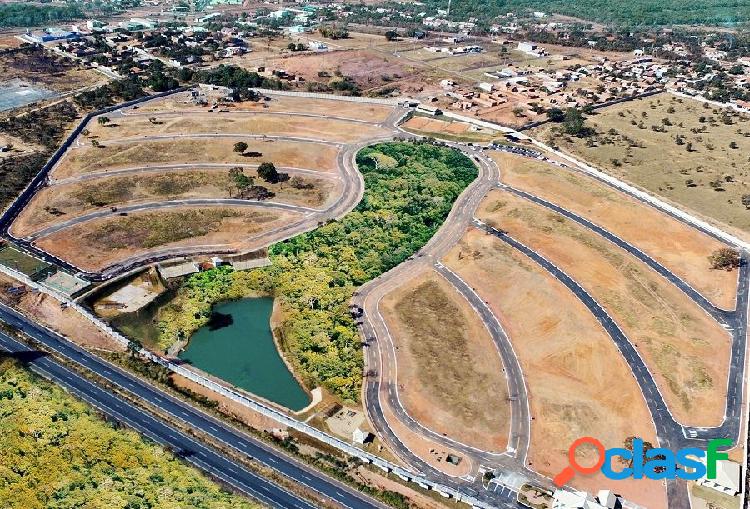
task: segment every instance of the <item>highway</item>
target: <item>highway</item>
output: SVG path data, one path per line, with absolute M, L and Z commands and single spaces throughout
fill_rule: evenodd
M 170 416 L 171 421 L 180 422 L 209 436 L 247 458 L 253 458 L 298 483 L 321 494 L 344 507 L 355 509 L 382 509 L 388 507 L 288 456 L 284 453 L 170 395 L 138 377 L 122 370 L 27 319 L 8 307 L 0 304 L 0 319 L 15 328 L 43 344 L 47 348 L 91 371 L 139 400 L 153 405 Z M 237 489 L 274 507 L 309 509 L 314 506 L 246 469 L 241 465 L 199 440 L 186 435 L 170 424 L 133 406 L 129 401 L 94 384 L 61 365 L 48 356 L 39 356 L 30 361 L 32 366 L 103 411 L 161 443 L 167 444 L 183 452 L 186 460 L 226 481 Z M 30 348 L 0 332 L 0 347 L 10 352 L 27 352 Z

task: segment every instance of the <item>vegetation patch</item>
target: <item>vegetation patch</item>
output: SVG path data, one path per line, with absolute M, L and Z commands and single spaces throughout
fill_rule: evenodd
M 227 493 L 160 447 L 146 442 L 134 431 L 119 429 L 115 425 L 104 422 L 91 407 L 73 398 L 59 387 L 35 376 L 15 361 L 5 357 L 0 357 L 0 478 L 0 497 L 4 507 L 30 509 L 50 507 L 82 507 L 96 500 L 99 507 L 141 507 L 252 508 L 258 506 L 240 497 Z
M 359 399 L 363 364 L 361 348 L 355 324 L 348 311 L 348 304 L 356 288 L 402 262 L 427 242 L 443 222 L 459 194 L 478 175 L 475 165 L 459 151 L 423 143 L 384 143 L 365 148 L 357 156 L 357 162 L 365 181 L 365 193 L 359 205 L 341 220 L 329 222 L 316 230 L 275 245 L 270 250 L 272 266 L 245 272 L 234 272 L 224 267 L 194 275 L 188 279 L 175 300 L 160 312 L 161 346 L 185 338 L 208 321 L 213 303 L 259 293 L 274 296 L 280 304 L 280 323 L 276 332 L 289 360 L 308 385 L 322 384 L 341 397 L 351 400 Z M 375 162 L 383 156 L 393 158 L 398 164 L 392 168 L 379 167 Z
M 203 236 L 218 230 L 223 219 L 242 215 L 239 211 L 227 209 L 194 210 L 147 213 L 107 222 L 92 232 L 84 236 L 89 245 L 96 245 L 112 249 L 135 248 L 151 248 L 190 238 Z M 256 219 L 261 222 L 265 216 L 269 221 L 272 216 L 259 213 Z

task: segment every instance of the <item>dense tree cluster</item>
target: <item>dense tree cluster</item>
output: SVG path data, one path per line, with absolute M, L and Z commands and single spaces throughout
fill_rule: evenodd
M 363 365 L 360 340 L 347 306 L 355 289 L 407 259 L 429 240 L 446 217 L 459 193 L 476 177 L 477 171 L 472 161 L 458 151 L 424 143 L 383 143 L 363 149 L 356 157 L 365 182 L 365 193 L 359 205 L 341 220 L 329 222 L 315 230 L 273 246 L 270 251 L 272 266 L 250 271 L 235 272 L 225 267 L 197 274 L 188 279 L 177 298 L 165 308 L 159 319 L 160 333 L 171 341 L 186 337 L 208 321 L 213 303 L 261 293 L 274 296 L 281 306 L 281 322 L 276 332 L 289 359 L 309 386 L 322 384 L 341 397 L 351 400 L 359 399 Z
M 45 25 L 56 22 L 67 20 L 81 19 L 85 17 L 84 11 L 79 3 L 71 3 L 60 5 L 43 5 L 18 2 L 20 3 L 4 3 L 0 4 L 0 27 L 29 27 Z
M 274 89 L 280 90 L 285 88 L 284 83 L 277 79 L 262 77 L 258 73 L 248 71 L 240 67 L 232 65 L 220 65 L 217 67 L 196 72 L 192 78 L 194 83 L 201 83 L 222 86 L 236 89 L 243 99 L 253 99 L 258 98 L 247 88 L 257 88 L 255 87 Z
M 120 429 L 103 421 L 91 407 L 73 398 L 58 386 L 40 379 L 8 358 L 0 358 L 0 453 L 4 481 L 0 485 L 0 498 L 4 506 L 31 509 L 57 507 L 82 507 L 94 503 L 99 507 L 141 508 L 160 507 L 191 507 L 208 509 L 231 507 L 247 509 L 258 507 L 245 498 L 227 493 L 160 447 L 145 441 L 134 431 Z
M 128 101 L 142 97 L 146 95 L 137 77 L 125 78 L 127 79 L 116 80 L 91 90 L 84 91 L 74 97 L 76 104 L 80 107 L 89 110 L 96 110 L 122 102 Z

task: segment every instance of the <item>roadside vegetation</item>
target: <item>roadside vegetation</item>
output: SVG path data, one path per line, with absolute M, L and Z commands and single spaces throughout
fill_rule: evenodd
M 36 376 L 10 358 L 0 356 L 0 475 L 4 481 L 0 486 L 0 499 L 6 508 L 82 507 L 95 501 L 97 507 L 114 507 L 137 508 L 155 507 L 234 508 L 253 508 L 257 505 L 241 497 L 227 493 L 193 469 L 183 464 L 166 450 L 143 439 L 135 431 L 119 429 L 117 425 L 103 421 L 95 410 L 70 396 L 61 388 Z
M 354 402 L 359 399 L 363 364 L 360 340 L 347 306 L 356 287 L 376 277 L 405 260 L 429 240 L 445 218 L 458 195 L 476 177 L 476 166 L 459 151 L 423 143 L 397 143 L 376 144 L 359 151 L 357 162 L 365 181 L 365 193 L 359 205 L 341 220 L 330 222 L 313 231 L 275 245 L 270 250 L 271 266 L 246 272 L 234 272 L 225 266 L 189 277 L 175 300 L 163 308 L 159 316 L 160 346 L 166 348 L 176 340 L 184 339 L 208 321 L 212 305 L 222 301 L 261 294 L 274 296 L 280 305 L 280 322 L 276 332 L 287 358 L 308 386 L 322 384 L 337 395 Z

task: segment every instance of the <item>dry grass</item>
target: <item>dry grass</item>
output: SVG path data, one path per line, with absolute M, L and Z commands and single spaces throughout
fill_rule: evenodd
M 733 113 L 707 108 L 697 101 L 662 94 L 653 97 L 620 104 L 604 110 L 587 121 L 597 132 L 593 146 L 587 146 L 587 140 L 551 134 L 552 126 L 542 127 L 534 134 L 581 158 L 653 193 L 663 196 L 677 204 L 733 228 L 746 239 L 750 239 L 750 212 L 741 202 L 741 196 L 750 193 L 750 166 L 747 155 L 750 150 L 750 118 Z M 666 132 L 655 132 L 652 127 L 664 128 Z M 668 119 L 670 126 L 664 126 L 661 119 Z M 729 148 L 732 142 L 737 143 L 737 149 Z M 678 135 L 683 142 L 681 146 L 676 142 Z M 693 151 L 687 151 L 690 143 Z M 706 132 L 692 132 L 699 129 Z
M 186 138 L 168 141 L 150 141 L 119 143 L 114 143 L 98 148 L 89 146 L 70 150 L 52 173 L 54 177 L 60 179 L 95 171 L 107 169 L 166 164 L 215 163 L 258 164 L 264 161 L 271 161 L 277 166 L 287 166 L 314 169 L 322 171 L 335 171 L 337 148 L 333 146 L 304 142 L 246 140 L 250 151 L 262 152 L 262 157 L 246 157 L 233 151 L 233 143 L 243 140 L 222 138 L 212 139 Z
M 97 271 L 128 258 L 145 254 L 157 247 L 164 248 L 214 246 L 222 246 L 228 249 L 254 249 L 253 239 L 262 233 L 271 231 L 300 217 L 298 214 L 260 209 L 221 207 L 192 207 L 133 213 L 125 217 L 113 216 L 98 219 L 67 228 L 38 240 L 37 244 L 43 249 L 74 263 L 84 270 Z
M 528 388 L 531 416 L 530 468 L 550 477 L 568 465 L 566 448 L 580 436 L 593 436 L 601 440 L 605 447 L 621 447 L 628 436 L 640 436 L 654 443 L 655 433 L 646 404 L 628 366 L 598 322 L 569 290 L 542 269 L 494 237 L 472 228 L 443 261 L 466 280 L 490 306 L 506 330 L 521 364 Z M 613 489 L 630 500 L 651 508 L 665 507 L 664 490 L 659 482 L 645 480 L 616 482 L 597 476 L 576 476 L 573 486 L 593 492 L 601 488 Z M 589 451 L 583 451 L 579 459 L 585 465 L 593 459 Z
M 12 226 L 15 235 L 26 236 L 61 221 L 73 218 L 103 207 L 116 206 L 167 199 L 214 198 L 230 198 L 228 170 L 174 170 L 163 174 L 151 173 L 114 177 L 48 187 L 41 190 L 19 216 Z M 335 182 L 323 179 L 300 177 L 303 183 L 312 187 L 301 189 L 295 188 L 288 182 L 277 184 L 266 183 L 257 178 L 255 170 L 246 169 L 245 175 L 256 177 L 255 184 L 265 186 L 276 194 L 274 201 L 317 207 L 321 206 L 338 194 Z
M 172 134 L 182 134 L 220 133 L 248 135 L 291 136 L 337 142 L 354 142 L 386 135 L 387 131 L 376 126 L 342 120 L 286 115 L 265 114 L 261 115 L 222 113 L 202 113 L 184 114 L 177 116 L 159 116 L 161 112 L 154 112 L 153 114 L 128 116 L 112 120 L 110 124 L 103 126 L 94 121 L 89 124 L 90 139 L 96 138 L 103 144 L 108 140 L 141 136 Z M 155 123 L 150 122 L 149 118 L 156 118 Z M 334 109 L 331 114 L 336 114 Z
M 435 432 L 444 433 L 461 442 L 489 451 L 504 451 L 507 444 L 509 413 L 507 385 L 503 375 L 502 363 L 490 336 L 471 307 L 447 282 L 432 270 L 411 280 L 386 297 L 382 302 L 382 309 L 398 349 L 398 382 L 404 387 L 400 394 L 410 414 Z
M 724 246 L 721 242 L 700 232 L 661 212 L 580 173 L 567 170 L 542 162 L 500 152 L 488 153 L 500 166 L 504 182 L 516 188 L 530 192 L 576 213 L 607 229 L 643 250 L 689 283 L 716 305 L 726 309 L 733 309 L 735 304 L 737 272 L 711 270 L 708 258 L 712 252 Z
M 505 192 L 493 191 L 478 212 L 478 216 L 539 252 L 571 276 L 606 309 L 637 348 L 655 378 L 672 412 L 679 421 L 689 425 L 702 426 L 717 426 L 723 418 L 730 342 L 726 331 L 680 291 L 641 262 L 590 231 L 557 214 Z
M 275 112 L 296 112 L 329 115 L 357 120 L 364 120 L 379 123 L 386 119 L 393 109 L 392 106 L 327 99 L 313 99 L 300 97 L 272 95 L 270 101 L 238 103 L 227 107 L 231 110 Z M 208 107 L 202 108 L 194 105 L 189 99 L 189 92 L 175 95 L 164 99 L 152 101 L 140 106 L 139 112 L 154 112 L 157 116 L 159 112 L 169 111 L 207 111 Z

